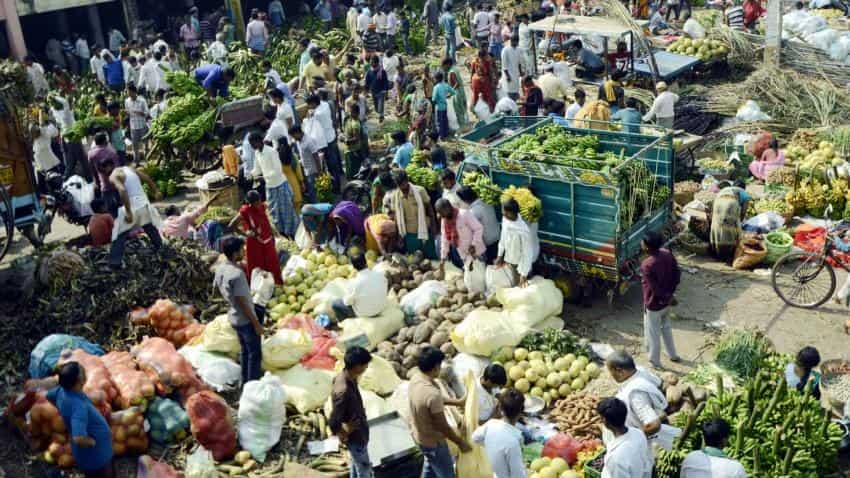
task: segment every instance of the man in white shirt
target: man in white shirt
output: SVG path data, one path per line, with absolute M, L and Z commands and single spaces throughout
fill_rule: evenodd
M 534 58 L 532 52 L 532 35 L 528 25 L 528 16 L 522 15 L 519 20 L 518 33 L 519 39 L 518 46 L 524 71 L 529 74 L 534 71 Z
M 483 3 L 474 16 L 472 22 L 472 31 L 474 32 L 478 47 L 480 48 L 482 44 L 488 43 L 490 33 L 491 21 L 490 14 L 484 10 Z
M 522 454 L 523 437 L 522 433 L 515 425 L 524 405 L 524 396 L 515 389 L 507 389 L 500 395 L 499 402 L 502 418 L 492 418 L 474 431 L 471 438 L 474 443 L 483 446 L 489 460 L 495 478 L 523 478 L 527 476 Z
M 95 74 L 97 79 L 101 84 L 105 84 L 105 78 L 103 68 L 106 63 L 102 57 L 103 49 L 96 45 L 93 49 L 93 54 L 89 60 L 90 70 Z
M 136 88 L 149 94 L 165 88 L 163 88 L 164 75 L 165 73 L 160 66 L 162 62 L 162 53 L 155 52 L 152 58 L 148 59 L 141 67 L 139 71 L 139 76 Z
M 61 132 L 65 132 L 74 126 L 75 120 L 73 109 L 69 107 L 69 102 L 63 97 L 53 92 L 49 97 L 51 105 L 51 114 L 55 120 Z
M 354 317 L 365 318 L 374 317 L 382 313 L 387 304 L 388 282 L 386 276 L 381 272 L 369 269 L 364 254 L 356 254 L 351 259 L 351 264 L 357 271 L 356 276 L 348 282 L 348 293 L 341 299 L 336 299 L 331 305 L 338 321 Z
M 273 67 L 269 60 L 264 60 L 261 65 L 264 72 L 265 80 L 265 89 L 276 88 L 279 84 L 284 83 L 280 75 Z
M 163 55 L 167 55 L 169 51 L 169 45 L 164 39 L 160 37 L 152 44 L 151 49 L 154 53 L 159 52 L 163 54 Z
M 486 256 L 488 264 L 496 257 L 501 230 L 496 214 L 494 206 L 486 203 L 479 198 L 475 191 L 467 186 L 463 186 L 458 190 L 457 194 L 462 202 L 462 205 L 468 209 L 483 227 L 483 239 L 486 249 Z
M 643 117 L 644 123 L 655 117 L 657 126 L 665 128 L 672 129 L 674 125 L 675 113 L 675 104 L 680 97 L 674 93 L 667 91 L 667 84 L 663 81 L 657 83 L 656 88 L 659 94 L 654 100 L 651 108 Z
M 139 78 L 140 74 L 140 70 L 136 57 L 130 56 L 122 60 L 122 65 L 124 74 L 125 84 L 137 85 Z
M 543 95 L 544 101 L 551 100 L 565 101 L 568 95 L 568 88 L 565 82 L 559 77 L 554 74 L 554 65 L 550 63 L 544 66 L 544 74 L 539 77 L 536 82 L 537 86 L 540 88 Z
M 522 68 L 520 54 L 518 48 L 519 39 L 514 35 L 510 40 L 509 45 L 503 48 L 501 54 L 501 65 L 504 81 L 503 85 L 508 97 L 515 101 L 519 98 L 519 92 L 521 80 L 524 73 Z
M 730 425 L 724 419 L 716 418 L 705 422 L 702 426 L 702 432 L 705 446 L 700 450 L 693 451 L 686 456 L 681 466 L 681 478 L 746 478 L 746 473 L 741 463 L 727 457 L 723 450 L 727 443 L 727 439 L 731 432 Z
M 479 411 L 479 424 L 483 424 L 492 418 L 497 418 L 500 416 L 499 409 L 499 401 L 495 392 L 507 385 L 507 373 L 502 365 L 493 363 L 487 366 L 477 382 Z
M 52 170 L 60 165 L 60 161 L 51 149 L 51 145 L 53 138 L 57 137 L 59 133 L 57 127 L 50 123 L 33 128 L 33 158 L 35 169 L 40 174 L 39 181 L 41 185 L 44 174 Z
M 368 8 L 362 8 L 357 18 L 357 30 L 359 37 L 362 42 L 363 34 L 368 28 L 368 26 L 372 21 Z
M 305 182 L 304 203 L 312 203 L 316 202 L 315 189 L 315 182 L 322 168 L 320 149 L 312 138 L 303 131 L 300 125 L 296 125 L 289 129 L 290 137 L 297 145 Z
M 80 70 L 84 73 L 89 66 L 91 55 L 90 49 L 87 40 L 82 36 L 78 33 L 74 33 L 75 41 L 75 53 L 78 58 L 80 65 Z
M 330 106 L 327 102 L 320 99 L 318 95 L 311 95 L 306 101 L 308 108 L 313 109 L 312 119 L 318 121 L 324 134 L 324 139 L 327 145 L 324 149 L 325 158 L 328 170 L 332 176 L 333 182 L 333 191 L 336 193 L 340 190 L 342 177 L 342 168 L 340 158 L 340 154 Z
M 154 120 L 167 108 L 167 101 L 165 97 L 165 93 L 166 93 L 164 89 L 160 89 L 155 92 L 154 98 L 155 105 L 151 107 L 150 112 L 151 119 Z
M 666 411 L 668 404 L 666 398 L 659 388 L 661 381 L 649 372 L 645 370 L 638 370 L 631 355 L 624 351 L 619 350 L 610 354 L 606 360 L 606 367 L 612 377 L 619 385 L 619 391 L 615 396 L 627 405 L 627 412 L 626 425 L 642 431 L 650 442 L 669 450 L 672 446 L 673 439 L 681 433 L 680 429 L 662 423 L 666 418 Z
M 127 97 L 125 100 L 125 110 L 129 120 L 132 145 L 133 146 L 134 158 L 137 163 L 146 157 L 147 149 L 147 144 L 145 137 L 148 132 L 147 120 L 150 116 L 148 106 L 146 100 L 138 94 L 137 88 L 133 82 L 127 85 Z
M 394 47 L 390 46 L 386 51 L 382 60 L 382 66 L 385 71 L 390 82 L 394 82 L 398 74 L 398 68 L 401 63 L 401 60 L 399 56 L 395 54 Z
M 387 40 L 387 35 L 388 19 L 387 15 L 384 11 L 380 10 L 373 16 L 372 23 L 376 24 L 376 29 L 381 41 L 382 48 L 386 49 L 388 45 Z
M 286 237 L 294 237 L 298 223 L 298 217 L 294 210 L 292 195 L 292 190 L 283 173 L 280 158 L 277 150 L 264 144 L 264 137 L 258 132 L 251 132 L 248 137 L 249 144 L 254 151 L 254 162 L 251 174 L 252 178 L 262 177 L 265 182 L 266 194 L 268 206 L 268 212 L 279 233 Z
M 586 98 L 586 94 L 583 89 L 577 88 L 574 93 L 574 101 L 567 109 L 565 113 L 565 119 L 569 120 L 571 125 L 577 113 L 581 110 L 585 103 Z
M 503 220 L 497 255 L 494 266 L 498 268 L 505 267 L 513 267 L 519 276 L 519 285 L 524 287 L 531 272 L 533 264 L 536 259 L 534 250 L 539 250 L 538 239 L 531 231 L 530 227 L 520 216 L 518 203 L 513 199 L 502 202 L 502 212 Z
M 387 16 L 387 31 L 386 48 L 395 47 L 395 40 L 397 32 L 398 32 L 399 22 L 395 9 L 392 9 Z
M 49 86 L 45 77 L 45 74 L 43 66 L 37 62 L 35 62 L 33 56 L 25 56 L 24 63 L 26 70 L 28 79 L 32 86 L 37 97 L 42 97 L 47 93 Z
M 226 58 L 228 53 L 227 48 L 224 42 L 226 36 L 222 33 L 218 33 L 216 36 L 216 40 L 207 47 L 207 53 L 212 62 L 223 66 L 227 66 Z
M 605 429 L 611 438 L 605 442 L 603 433 L 603 439 L 606 450 L 601 478 L 650 478 L 652 474 L 653 462 L 652 455 L 645 436 L 640 430 L 626 425 L 627 408 L 625 403 L 618 398 L 611 397 L 601 400 L 597 407 L 597 411 L 602 418 Z
M 276 107 L 276 111 L 275 118 L 272 122 L 267 132 L 265 139 L 268 141 L 272 141 L 275 148 L 283 137 L 287 141 L 289 136 L 289 129 L 294 125 L 294 113 L 290 104 L 286 101 L 282 92 L 278 88 L 269 89 L 268 93 L 271 104 Z

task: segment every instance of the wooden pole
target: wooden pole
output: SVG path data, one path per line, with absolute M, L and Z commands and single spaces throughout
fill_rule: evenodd
M 767 14 L 765 19 L 766 25 L 764 58 L 765 66 L 772 67 L 779 67 L 781 59 L 781 43 L 783 0 L 768 0 L 767 7 Z

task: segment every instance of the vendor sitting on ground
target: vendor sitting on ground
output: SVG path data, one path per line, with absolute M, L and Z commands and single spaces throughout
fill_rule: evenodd
M 428 193 L 424 188 L 410 183 L 406 172 L 398 169 L 395 174 L 395 181 L 397 188 L 387 193 L 384 198 L 383 209 L 397 225 L 399 235 L 403 241 L 405 253 L 411 254 L 417 251 L 423 251 L 428 259 L 436 259 L 436 250 L 433 238 L 436 232 L 436 222 Z
M 746 478 L 746 473 L 741 463 L 736 460 L 727 457 L 723 449 L 727 446 L 731 428 L 728 422 L 720 418 L 714 418 L 702 424 L 702 431 L 704 447 L 700 450 L 691 451 L 685 458 L 681 467 L 681 478 Z
M 763 152 L 760 159 L 750 163 L 749 170 L 754 177 L 762 181 L 766 180 L 769 173 L 783 166 L 785 161 L 784 153 L 779 148 L 778 140 L 774 138 L 770 140 L 767 148 Z
M 742 224 L 750 197 L 748 193 L 740 186 L 725 187 L 720 191 L 714 201 L 711 219 L 710 243 L 716 257 L 721 260 L 731 261 L 738 244 L 742 230 Z
M 502 212 L 503 220 L 497 256 L 494 264 L 497 268 L 506 267 L 512 267 L 519 276 L 519 286 L 525 286 L 535 259 L 535 250 L 539 250 L 539 246 L 534 243 L 538 240 L 536 236 L 532 234 L 528 225 L 519 214 L 519 204 L 512 198 L 502 202 Z
M 101 198 L 96 198 L 91 201 L 90 206 L 94 214 L 90 218 L 88 226 L 89 234 L 91 241 L 91 245 L 95 247 L 110 244 L 112 240 L 112 232 L 114 225 L 114 219 L 107 209 L 105 201 Z
M 485 248 L 483 240 L 483 227 L 469 210 L 461 209 L 454 206 L 444 197 L 436 201 L 435 208 L 438 216 L 441 220 L 441 239 L 440 255 L 441 261 L 440 266 L 442 270 L 446 259 L 450 260 L 456 267 L 463 268 L 466 263 L 483 256 L 485 252 Z
M 375 214 L 364 220 L 365 238 L 366 249 L 376 252 L 380 255 L 385 255 L 400 250 L 397 226 L 387 214 Z
M 212 202 L 216 200 L 220 194 L 220 192 L 214 195 L 205 203 L 201 206 L 190 211 L 185 211 L 181 212 L 179 207 L 175 205 L 169 205 L 165 210 L 165 217 L 160 228 L 160 232 L 163 237 L 188 239 L 190 236 L 190 229 L 194 229 L 197 220 L 202 214 L 206 212 Z
M 814 398 L 820 400 L 821 394 L 819 385 L 820 383 L 821 375 L 818 371 L 814 370 L 820 363 L 820 355 L 817 349 L 810 346 L 806 346 L 799 351 L 796 356 L 794 362 L 787 364 L 785 372 L 786 381 L 790 387 L 794 387 L 799 392 L 804 393 L 806 384 L 811 380 L 811 393 Z
M 337 299 L 331 304 L 338 322 L 353 317 L 365 318 L 378 316 L 384 310 L 387 304 L 388 282 L 383 272 L 373 270 L 368 268 L 366 259 L 364 254 L 360 253 L 351 257 L 351 264 L 357 271 L 356 276 L 348 282 L 348 292 L 343 299 Z
M 654 35 L 661 35 L 665 33 L 669 30 L 669 26 L 665 20 L 665 15 L 667 12 L 667 7 L 662 5 L 655 12 L 651 17 L 649 23 L 649 28 L 650 32 Z
M 577 64 L 576 71 L 577 76 L 587 79 L 593 79 L 604 72 L 605 68 L 604 64 L 601 58 L 589 49 L 583 46 L 581 40 L 575 40 L 572 44 L 574 58 Z

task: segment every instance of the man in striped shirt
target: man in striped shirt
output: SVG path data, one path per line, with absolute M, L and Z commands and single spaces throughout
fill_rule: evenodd
M 744 30 L 744 12 L 743 7 L 733 0 L 727 0 L 727 8 L 725 11 L 726 22 L 729 27 L 735 29 L 740 30 Z

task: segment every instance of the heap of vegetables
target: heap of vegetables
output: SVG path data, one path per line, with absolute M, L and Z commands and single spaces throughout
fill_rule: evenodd
M 525 394 L 540 397 L 548 404 L 554 400 L 567 397 L 572 393 L 583 389 L 590 380 L 598 377 L 602 370 L 597 364 L 590 362 L 587 356 L 570 353 L 559 357 L 547 355 L 540 351 L 531 351 L 521 347 L 512 351 L 512 357 L 507 355 L 508 350 L 503 354 L 499 352 L 494 358 L 494 362 L 502 363 L 508 373 L 508 382 L 507 386 L 515 388 Z
M 471 188 L 483 202 L 495 206 L 499 206 L 501 197 L 502 190 L 499 186 L 495 185 L 487 175 L 476 171 L 472 171 L 464 173 L 463 178 L 463 184 Z
M 153 143 L 153 150 L 163 152 L 175 149 L 186 149 L 200 142 L 205 136 L 209 136 L 213 131 L 218 107 L 224 100 L 220 98 L 212 101 L 198 84 L 186 72 L 167 72 L 166 80 L 172 88 L 172 94 L 167 107 L 151 124 L 149 135 Z
M 521 187 L 521 188 L 511 185 L 501 193 L 501 201 L 512 199 L 516 200 L 519 205 L 521 217 L 529 224 L 538 223 L 543 215 L 542 202 L 527 188 Z
M 157 187 L 164 197 L 175 196 L 183 180 L 183 169 L 182 165 L 179 161 L 165 160 L 157 164 L 150 162 L 143 168 L 143 172 L 146 174 L 156 183 Z M 147 185 L 144 183 L 143 188 L 147 189 Z
M 715 347 L 715 362 L 722 368 L 742 379 L 754 377 L 764 364 L 766 359 L 771 355 L 772 347 L 765 337 L 761 333 L 745 330 L 735 330 L 725 334 L 720 338 Z
M 346 256 L 306 249 L 301 252 L 301 257 L 306 260 L 306 266 L 287 277 L 287 285 L 276 286 L 274 298 L 268 303 L 269 313 L 273 320 L 277 320 L 298 312 L 304 313 L 308 312 L 306 304 L 309 299 L 329 282 L 337 278 L 349 278 L 355 273 Z
M 718 40 L 710 39 L 700 39 L 680 38 L 668 46 L 667 51 L 696 57 L 703 61 L 722 57 L 729 52 L 728 47 Z

